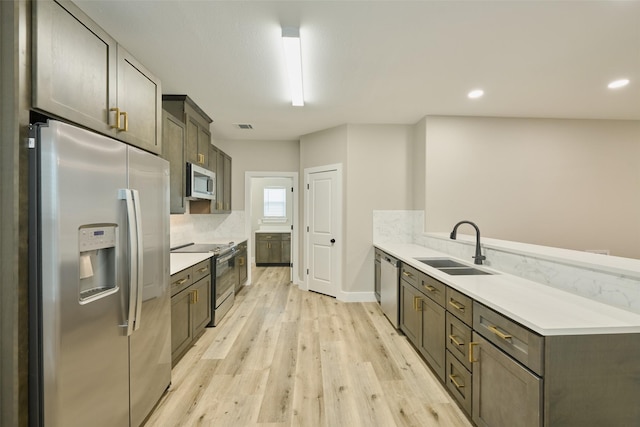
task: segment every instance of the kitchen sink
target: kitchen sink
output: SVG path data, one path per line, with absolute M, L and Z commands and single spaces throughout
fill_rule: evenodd
M 415 258 L 416 260 L 421 262 L 432 267 L 440 269 L 440 268 L 461 267 L 468 267 L 467 265 L 459 262 L 452 259 L 446 258 Z
M 415 258 L 416 260 L 439 270 L 450 275 L 490 275 L 495 274 L 468 265 L 449 258 Z
M 447 274 L 452 275 L 489 275 L 493 274 L 493 273 L 471 267 L 455 267 L 453 268 L 439 268 L 439 270 Z

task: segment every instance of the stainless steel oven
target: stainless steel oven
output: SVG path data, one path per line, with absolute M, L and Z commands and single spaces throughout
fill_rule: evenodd
M 235 287 L 238 280 L 238 268 L 236 260 L 237 253 L 235 247 L 215 258 L 215 274 L 214 289 L 212 292 L 212 299 L 213 315 L 209 326 L 216 326 L 233 305 L 235 294 Z

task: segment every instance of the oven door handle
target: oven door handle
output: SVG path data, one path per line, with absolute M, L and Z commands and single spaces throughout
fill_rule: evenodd
M 226 255 L 223 257 L 221 257 L 217 258 L 216 263 L 216 265 L 219 265 L 225 263 L 235 257 L 236 255 L 235 253 L 231 253 L 233 254 Z

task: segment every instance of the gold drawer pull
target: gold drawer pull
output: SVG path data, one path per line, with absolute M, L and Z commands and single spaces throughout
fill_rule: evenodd
M 456 388 L 460 389 L 465 387 L 464 384 L 458 383 L 456 380 L 457 376 L 450 373 L 449 378 L 453 384 L 454 384 Z
M 238 261 L 240 266 L 244 266 L 245 264 L 245 262 L 244 257 L 239 257 Z
M 453 335 L 449 335 L 450 340 L 455 344 L 459 346 L 464 346 L 464 342 L 458 341 L 458 337 L 452 334 Z
M 413 304 L 415 312 L 416 311 L 421 311 L 422 299 L 421 297 L 414 296 Z
M 470 342 L 469 345 L 469 361 L 470 363 L 474 363 L 478 361 L 478 360 L 474 358 L 473 350 L 474 346 L 476 346 L 480 344 L 479 342 Z
M 183 284 L 187 282 L 188 281 L 188 277 L 186 278 L 184 278 L 179 280 L 175 282 L 174 281 L 174 285 L 178 285 L 178 286 Z
M 407 277 L 413 277 L 413 274 L 409 273 L 411 272 L 403 271 L 403 275 Z
M 111 128 L 120 129 L 120 119 L 121 113 L 119 108 L 115 107 L 114 108 L 110 108 L 110 112 L 115 112 L 116 123 L 115 124 L 110 126 Z
M 499 330 L 498 329 L 496 326 L 488 326 L 488 328 L 489 330 L 500 338 L 506 341 L 508 341 L 512 339 L 512 336 L 504 333 Z
M 434 286 L 428 285 L 423 286 L 429 291 L 432 292 L 436 292 L 437 290 Z
M 202 273 L 206 271 L 208 271 L 208 267 L 204 267 L 196 271 L 199 273 Z
M 121 112 L 120 115 L 122 115 L 124 118 L 124 128 L 118 129 L 126 132 L 128 131 L 128 113 L 126 112 Z
M 465 308 L 466 307 L 454 299 L 450 299 L 449 304 L 455 308 L 463 312 L 464 312 Z

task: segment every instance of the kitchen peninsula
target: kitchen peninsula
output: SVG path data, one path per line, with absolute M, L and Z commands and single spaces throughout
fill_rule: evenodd
M 399 307 L 401 328 L 418 351 L 439 360 L 447 360 L 443 367 L 431 365 L 461 406 L 478 425 L 504 425 L 519 420 L 528 426 L 631 425 L 640 418 L 640 410 L 634 397 L 640 395 L 640 384 L 634 379 L 640 377 L 640 315 L 606 304 L 482 266 L 475 266 L 488 274 L 476 275 L 450 275 L 441 270 L 424 264 L 421 260 L 448 260 L 472 264 L 441 252 L 415 244 L 393 243 L 376 243 L 375 247 L 402 261 Z M 433 327 L 427 320 L 433 309 L 442 314 L 442 331 L 430 333 Z M 442 292 L 432 285 L 434 280 L 442 286 L 444 307 L 438 305 L 432 294 Z M 417 316 L 418 334 L 412 334 L 413 324 L 407 323 L 411 316 Z

